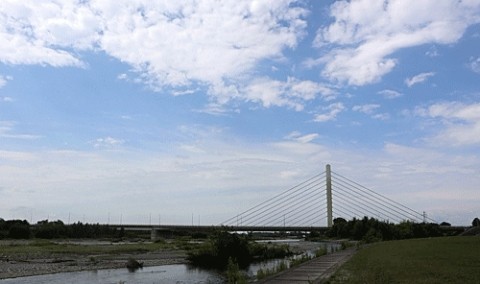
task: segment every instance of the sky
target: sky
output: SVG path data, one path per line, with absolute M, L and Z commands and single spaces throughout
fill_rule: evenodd
M 358 0 L 354 1 L 256 0 L 149 1 L 145 0 L 1 0 L 0 8 L 0 218 L 35 221 L 47 219 L 73 222 L 190 224 L 217 224 L 325 170 L 325 165 L 330 163 L 333 171 L 434 219 L 467 226 L 480 212 L 480 0 Z

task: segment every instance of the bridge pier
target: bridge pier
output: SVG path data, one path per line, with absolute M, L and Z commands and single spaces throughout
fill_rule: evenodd
M 331 171 L 331 167 L 328 163 L 326 166 L 326 189 L 327 209 L 327 225 L 329 228 L 333 226 L 333 215 L 332 196 L 332 190 Z
M 152 227 L 151 230 L 151 241 L 155 242 L 155 240 L 156 242 L 158 237 L 157 234 L 157 229 L 154 227 Z

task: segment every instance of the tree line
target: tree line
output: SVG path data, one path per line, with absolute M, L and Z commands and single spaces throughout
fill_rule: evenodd
M 354 218 L 348 221 L 342 218 L 336 218 L 332 227 L 324 234 L 330 238 L 341 238 L 357 240 L 362 240 L 370 242 L 374 241 L 432 237 L 443 236 L 446 233 L 440 228 L 451 224 L 444 222 L 439 225 L 432 223 L 417 223 L 409 221 L 405 221 L 397 224 L 381 221 L 373 218 L 364 217 L 363 219 Z M 113 228 L 106 225 L 82 223 L 80 222 L 66 225 L 61 220 L 53 221 L 45 220 L 37 222 L 36 226 L 32 226 L 27 220 L 5 220 L 0 217 L 0 239 L 19 239 L 40 238 L 44 239 L 67 238 L 121 238 L 125 236 L 124 228 Z M 475 218 L 472 222 L 473 227 L 480 226 L 480 218 Z
M 67 238 L 108 238 L 123 237 L 124 231 L 121 229 L 113 228 L 105 225 L 84 223 L 79 222 L 67 225 L 60 220 L 54 221 L 43 220 L 38 222 L 35 226 L 31 226 L 27 220 L 5 220 L 0 217 L 0 239 L 20 239 L 39 238 L 44 239 Z
M 449 226 L 451 225 L 445 222 L 441 224 L 429 223 L 417 223 L 409 221 L 404 221 L 400 223 L 396 224 L 378 220 L 374 218 L 365 217 L 361 219 L 354 218 L 348 221 L 342 218 L 337 218 L 333 220 L 333 226 L 325 233 L 327 237 L 334 238 L 341 238 L 366 241 L 367 242 L 394 240 L 417 238 L 436 237 L 443 236 L 446 234 L 444 230 L 442 230 L 442 226 Z M 480 223 L 476 217 L 472 223 L 472 226 L 480 226 Z

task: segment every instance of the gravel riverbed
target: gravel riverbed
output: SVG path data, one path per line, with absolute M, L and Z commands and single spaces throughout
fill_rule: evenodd
M 152 252 L 142 253 L 116 254 L 91 254 L 87 255 L 63 253 L 33 253 L 7 254 L 3 252 L 0 246 L 0 279 L 12 278 L 36 275 L 48 274 L 64 272 L 71 272 L 89 270 L 123 268 L 127 269 L 126 264 L 130 257 L 144 263 L 144 267 L 153 266 L 187 263 L 185 252 L 180 250 L 160 250 Z M 16 241 L 15 245 L 22 245 L 21 241 Z

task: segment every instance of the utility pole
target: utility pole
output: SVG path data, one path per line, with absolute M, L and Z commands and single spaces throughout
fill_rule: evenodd
M 332 191 L 331 172 L 331 168 L 329 164 L 327 164 L 326 167 L 326 188 L 327 208 L 327 225 L 329 228 L 333 226 L 333 217 L 332 198 Z

